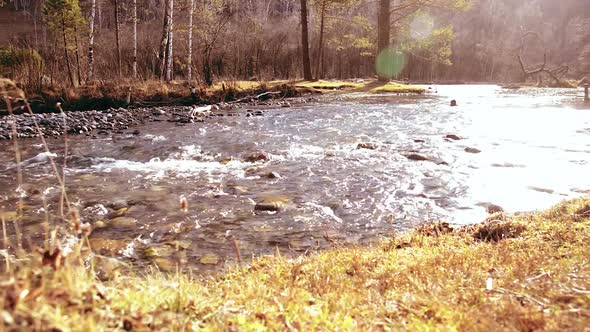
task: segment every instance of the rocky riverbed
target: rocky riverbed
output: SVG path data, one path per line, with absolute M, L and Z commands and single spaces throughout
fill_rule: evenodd
M 154 122 L 171 122 L 180 125 L 198 122 L 205 122 L 208 118 L 230 116 L 262 116 L 265 108 L 272 107 L 289 107 L 293 104 L 299 104 L 313 101 L 313 98 L 292 98 L 288 100 L 270 100 L 262 102 L 255 102 L 231 104 L 225 103 L 219 104 L 219 108 L 209 112 L 190 113 L 197 106 L 169 106 L 145 108 L 112 108 L 104 110 L 78 111 L 67 111 L 63 113 L 49 113 L 8 115 L 0 117 L 0 139 L 11 139 L 13 135 L 12 123 L 16 123 L 16 130 L 19 138 L 34 138 L 39 137 L 39 129 L 45 137 L 57 138 L 65 134 L 72 135 L 85 135 L 93 137 L 115 133 L 121 134 L 143 124 Z M 140 134 L 139 129 L 133 129 L 134 134 Z

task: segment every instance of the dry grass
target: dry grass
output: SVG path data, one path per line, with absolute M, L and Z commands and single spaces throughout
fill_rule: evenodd
M 318 81 L 305 81 L 296 83 L 295 86 L 299 88 L 305 88 L 323 90 L 338 90 L 355 89 L 364 87 L 367 84 L 364 82 L 340 81 L 336 81 L 332 80 L 329 81 L 325 80 L 320 80 Z
M 456 230 L 445 224 L 429 225 L 373 248 L 362 247 L 335 249 L 294 259 L 277 256 L 256 258 L 249 267 L 231 269 L 225 274 L 209 279 L 192 278 L 184 274 L 152 272 L 145 275 L 113 274 L 110 280 L 102 282 L 80 264 L 80 257 L 72 254 L 65 259 L 65 265 L 53 269 L 50 258 L 43 264 L 41 254 L 13 263 L 12 269 L 0 278 L 2 292 L 0 318 L 6 330 L 19 329 L 103 330 L 120 329 L 190 330 L 200 328 L 207 330 L 323 330 L 413 330 L 484 331 L 507 330 L 530 331 L 536 330 L 583 331 L 590 323 L 590 218 L 588 214 L 589 198 L 564 203 L 545 212 L 523 214 L 518 216 L 496 215 L 484 224 Z
M 380 86 L 376 87 L 370 90 L 371 93 L 387 93 L 408 94 L 421 94 L 425 92 L 425 88 L 404 84 L 391 82 Z
M 231 101 L 251 95 L 255 95 L 272 90 L 285 92 L 285 96 L 292 96 L 295 89 L 285 81 L 260 82 L 250 81 L 221 81 L 210 87 L 192 85 L 186 81 L 177 81 L 167 82 L 152 80 L 140 81 L 98 82 L 74 88 L 56 87 L 44 88 L 41 92 L 29 93 L 32 109 L 41 111 L 53 108 L 56 102 L 61 102 L 63 107 L 67 110 L 105 109 L 110 107 L 143 106 L 188 105 L 202 103 L 217 103 L 223 101 Z

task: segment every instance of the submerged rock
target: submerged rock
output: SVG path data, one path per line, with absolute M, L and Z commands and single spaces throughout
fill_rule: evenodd
M 260 202 L 255 205 L 254 210 L 257 211 L 262 211 L 277 212 L 281 210 L 282 204 L 277 202 Z
M 267 161 L 270 159 L 269 156 L 266 152 L 260 151 L 256 151 L 251 153 L 250 153 L 243 157 L 243 161 L 253 163 L 261 161 Z
M 455 141 L 462 140 L 463 138 L 457 135 L 453 134 L 449 134 L 445 136 L 446 139 L 455 140 Z
M 410 160 L 417 161 L 427 161 L 430 159 L 426 157 L 421 155 L 412 153 L 404 156 Z
M 96 237 L 89 239 L 90 245 L 93 251 L 93 252 L 106 256 L 116 256 L 127 247 L 128 240 L 109 239 Z
M 109 222 L 109 226 L 123 228 L 135 228 L 138 222 L 136 219 L 128 217 L 118 217 L 113 219 Z
M 287 205 L 291 203 L 291 201 L 289 198 L 281 196 L 271 196 L 265 198 L 260 202 L 257 203 L 254 208 L 255 211 L 262 211 L 277 212 L 284 209 Z
M 266 177 L 270 179 L 280 179 L 281 177 L 279 173 L 275 172 L 270 172 L 266 174 Z
M 207 253 L 209 254 L 206 254 L 200 258 L 199 262 L 204 265 L 216 265 L 219 263 L 220 259 L 218 255 L 211 253 Z
M 157 266 L 157 267 L 160 271 L 167 272 L 171 272 L 176 270 L 176 263 L 169 259 L 163 258 L 156 258 L 151 261 Z
M 357 149 L 364 149 L 375 150 L 379 147 L 375 144 L 373 143 L 363 142 L 365 143 L 360 143 L 357 145 Z

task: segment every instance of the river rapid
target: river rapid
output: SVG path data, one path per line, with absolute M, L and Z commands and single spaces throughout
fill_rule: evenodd
M 480 222 L 488 216 L 486 209 L 491 203 L 510 213 L 545 208 L 562 200 L 581 196 L 590 192 L 590 109 L 584 107 L 579 91 L 554 89 L 505 90 L 493 85 L 465 85 L 461 86 L 433 86 L 425 96 L 401 96 L 352 93 L 321 97 L 319 101 L 279 108 L 266 107 L 260 117 L 244 110 L 231 117 L 212 117 L 201 123 L 152 123 L 120 133 L 95 137 L 69 136 L 66 172 L 66 186 L 70 203 L 94 229 L 90 237 L 95 251 L 130 261 L 139 266 L 150 266 L 154 260 L 165 270 L 162 260 L 182 260 L 199 271 L 218 270 L 236 261 L 234 239 L 244 258 L 281 251 L 284 255 L 296 255 L 336 244 L 367 244 L 429 221 L 444 221 L 460 225 Z M 39 139 L 20 140 L 25 184 L 17 189 L 14 150 L 10 141 L 0 142 L 0 206 L 8 220 L 21 196 L 26 218 L 20 224 L 28 244 L 32 246 L 44 237 L 43 221 L 49 219 L 52 225 L 64 225 L 59 216 L 60 189 Z M 47 141 L 58 164 L 63 165 L 64 144 L 62 138 Z M 279 211 L 257 211 L 254 206 L 262 201 L 275 203 Z M 269 160 L 245 161 L 251 152 L 264 152 Z M 180 209 L 180 200 L 187 200 L 187 210 Z M 451 99 L 457 99 L 458 107 L 448 106 Z M 9 221 L 9 233 L 14 233 Z

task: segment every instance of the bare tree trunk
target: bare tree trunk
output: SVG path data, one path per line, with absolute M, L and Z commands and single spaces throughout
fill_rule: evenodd
M 133 4 L 132 2 L 133 8 L 133 65 L 132 63 L 133 77 L 136 80 L 138 75 L 137 70 L 137 21 L 138 23 L 137 14 L 137 0 L 133 0 Z
M 96 11 L 96 0 L 92 0 L 91 5 L 90 23 L 89 28 L 89 40 L 88 59 L 88 63 L 89 67 L 88 72 L 88 81 L 93 83 L 94 79 L 94 31 Z
M 389 47 L 390 39 L 390 21 L 391 11 L 390 13 L 391 0 L 379 0 L 378 25 L 378 54 Z M 390 79 L 380 75 L 379 78 L 380 81 L 387 81 Z
M 321 78 L 320 66 L 323 53 L 323 44 L 324 34 L 325 20 L 326 0 L 322 0 L 322 2 L 320 14 L 320 33 L 319 37 L 317 57 L 316 61 L 315 76 L 316 74 L 315 79 L 318 80 Z
M 119 10 L 119 2 L 118 0 L 114 0 L 114 7 L 115 23 L 115 27 L 117 55 L 118 77 L 121 78 L 122 76 L 122 61 L 121 57 L 120 36 L 120 31 Z
M 75 85 L 71 66 L 69 59 L 68 48 L 66 33 L 65 23 L 65 19 L 62 15 L 62 36 L 63 36 L 65 59 L 68 72 L 69 79 L 72 87 L 76 86 Z
M 187 60 L 188 72 L 187 78 L 189 82 L 192 80 L 192 50 L 193 26 L 194 4 L 194 0 L 190 0 L 189 21 L 188 42 L 188 56 Z
M 169 6 L 170 1 L 166 0 L 165 4 L 165 8 L 163 24 L 162 36 L 159 49 L 159 71 L 158 75 L 160 79 L 163 79 L 164 77 L 166 65 L 166 57 L 167 47 L 169 35 L 168 36 L 169 14 L 170 9 Z
M 174 0 L 169 0 L 170 5 L 168 31 L 168 40 L 167 49 L 166 56 L 167 54 L 166 73 L 166 81 L 171 81 L 173 77 L 173 31 L 174 27 L 173 20 L 173 12 Z
M 103 19 L 102 12 L 102 0 L 95 0 L 97 1 L 98 17 L 98 26 L 101 31 L 102 28 Z
M 311 66 L 309 52 L 308 22 L 307 11 L 307 0 L 300 0 L 301 4 L 301 27 L 302 31 L 301 35 L 302 39 L 302 57 L 304 77 L 305 80 L 311 80 L 313 79 L 311 71 Z
M 75 52 L 77 68 L 78 84 L 79 85 L 83 84 L 82 83 L 81 72 L 80 59 L 79 52 L 78 33 L 77 28 L 78 27 L 74 26 L 74 32 Z

